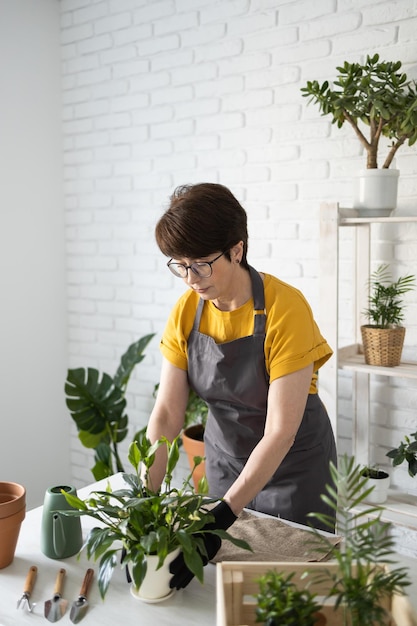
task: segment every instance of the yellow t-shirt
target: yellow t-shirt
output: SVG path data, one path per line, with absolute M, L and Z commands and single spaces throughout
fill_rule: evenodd
M 332 350 L 322 336 L 314 319 L 310 306 L 300 291 L 269 274 L 264 274 L 264 286 L 266 317 L 266 334 L 264 346 L 266 368 L 271 382 L 275 379 L 299 370 L 314 362 L 314 371 L 309 393 L 317 393 L 317 370 L 332 356 Z M 199 299 L 198 294 L 189 288 L 179 299 L 175 305 L 168 320 L 161 340 L 160 347 L 163 356 L 174 365 L 184 370 L 188 369 L 188 358 L 187 343 L 193 324 Z M 219 311 L 210 300 L 205 302 L 201 318 L 199 331 L 212 337 L 216 343 L 220 344 L 254 334 L 254 303 L 252 298 L 243 305 L 234 311 Z

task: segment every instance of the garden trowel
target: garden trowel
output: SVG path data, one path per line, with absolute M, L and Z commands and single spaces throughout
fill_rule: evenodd
M 68 605 L 68 601 L 62 598 L 62 593 L 66 572 L 65 568 L 61 568 L 58 573 L 56 578 L 53 598 L 44 602 L 44 616 L 51 622 L 57 622 L 65 613 Z
M 70 619 L 75 625 L 83 618 L 88 607 L 87 595 L 93 579 L 94 573 L 93 569 L 89 568 L 86 572 L 83 581 L 79 594 L 79 597 L 73 602 L 70 613 Z

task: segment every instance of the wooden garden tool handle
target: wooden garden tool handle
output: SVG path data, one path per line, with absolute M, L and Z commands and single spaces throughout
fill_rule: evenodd
M 88 592 L 92 582 L 94 574 L 94 570 L 92 568 L 88 568 L 86 572 L 80 591 L 80 596 L 88 597 L 87 596 Z
M 30 595 L 32 592 L 36 579 L 38 568 L 34 565 L 30 567 L 25 581 L 23 593 L 26 594 Z
M 63 594 L 62 593 L 66 571 L 64 568 L 61 568 L 58 573 L 56 578 L 54 590 L 54 594 L 59 595 Z

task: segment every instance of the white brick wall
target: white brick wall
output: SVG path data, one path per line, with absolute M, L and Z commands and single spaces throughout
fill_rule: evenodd
M 337 200 L 347 206 L 351 201 L 351 177 L 365 160 L 350 129 L 338 130 L 299 94 L 307 79 L 334 78 L 336 65 L 379 52 L 382 58 L 402 61 L 409 77 L 417 77 L 417 15 L 414 1 L 340 0 L 296 1 L 248 0 L 61 0 L 64 148 L 68 270 L 70 366 L 91 365 L 114 372 L 119 357 L 130 342 L 149 331 L 160 335 L 170 308 L 183 288 L 168 272 L 153 239 L 153 228 L 175 186 L 185 182 L 214 181 L 228 185 L 248 210 L 250 231 L 249 259 L 257 268 L 274 273 L 301 288 L 317 311 L 319 230 L 318 209 L 321 200 Z M 375 431 L 387 447 L 396 442 L 398 428 L 416 427 L 416 386 L 392 380 L 381 398 L 375 390 Z M 132 429 L 145 424 L 152 404 L 152 390 L 159 377 L 158 339 L 153 341 L 131 384 L 129 401 Z M 399 226 L 392 241 L 381 231 L 379 251 L 382 260 L 397 262 L 401 271 L 416 271 L 417 230 Z M 404 148 L 396 161 L 401 170 L 400 205 L 406 209 L 417 206 L 416 149 Z M 89 460 L 73 434 L 72 457 L 74 481 L 90 481 Z M 341 245 L 346 261 L 342 268 L 342 311 L 349 310 L 350 277 L 349 270 L 349 239 Z M 408 346 L 417 346 L 417 294 L 412 294 L 407 314 Z M 350 385 L 341 382 L 342 405 L 349 411 Z M 341 321 L 342 335 L 349 340 L 351 324 L 348 311 Z M 411 492 L 417 493 L 417 482 L 406 483 Z M 406 484 L 400 471 L 394 481 Z

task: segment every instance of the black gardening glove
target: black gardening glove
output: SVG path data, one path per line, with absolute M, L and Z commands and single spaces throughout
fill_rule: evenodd
M 202 530 L 215 530 L 219 529 L 226 530 L 232 525 L 237 518 L 229 507 L 226 502 L 222 501 L 210 511 L 214 517 L 214 521 L 205 525 Z M 182 551 L 170 565 L 170 573 L 173 574 L 170 583 L 170 588 L 180 589 L 186 587 L 195 575 L 187 568 Z M 201 537 L 205 545 L 207 555 L 202 555 L 203 564 L 206 565 L 208 561 L 212 560 L 219 550 L 221 546 L 221 538 L 216 535 L 209 533 L 203 533 Z

